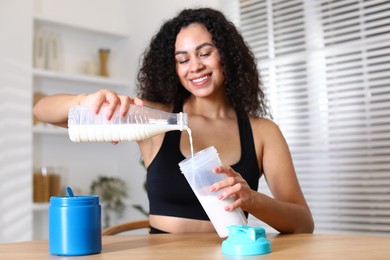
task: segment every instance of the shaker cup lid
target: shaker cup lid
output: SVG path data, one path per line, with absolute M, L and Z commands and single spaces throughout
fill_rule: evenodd
M 222 242 L 222 253 L 228 255 L 255 255 L 266 254 L 271 252 L 271 242 L 266 239 L 266 233 L 264 227 L 254 227 L 239 225 L 228 226 L 229 231 L 229 235 L 227 239 Z

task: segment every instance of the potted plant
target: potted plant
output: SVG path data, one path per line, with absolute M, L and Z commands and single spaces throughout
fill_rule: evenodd
M 118 218 L 122 217 L 125 210 L 125 205 L 124 201 L 128 196 L 126 183 L 121 178 L 115 177 L 100 176 L 91 183 L 90 190 L 91 194 L 99 195 L 103 210 L 103 218 L 104 228 L 110 227 L 110 218 L 111 214 L 115 214 Z

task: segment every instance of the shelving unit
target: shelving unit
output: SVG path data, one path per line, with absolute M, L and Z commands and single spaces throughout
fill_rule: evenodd
M 41 30 L 59 34 L 62 45 L 62 67 L 56 71 L 38 68 L 32 68 L 33 86 L 33 92 L 39 91 L 47 95 L 59 93 L 91 93 L 103 88 L 109 88 L 124 94 L 130 94 L 131 88 L 130 81 L 116 69 L 128 65 L 110 58 L 110 77 L 105 77 L 84 74 L 82 68 L 84 61 L 93 60 L 98 64 L 98 48 L 109 48 L 113 57 L 118 57 L 125 47 L 128 37 L 126 33 L 114 30 L 108 30 L 75 23 L 71 21 L 60 20 L 46 15 L 34 14 L 33 18 L 34 32 Z M 67 169 L 67 185 L 71 185 L 86 193 L 89 185 L 88 173 L 94 174 L 101 171 L 106 172 L 118 168 L 117 162 L 111 158 L 120 158 L 121 150 L 99 144 L 104 149 L 95 149 L 99 145 L 94 143 L 74 144 L 69 141 L 67 129 L 41 123 L 32 126 L 33 132 L 33 160 L 34 168 L 45 166 L 63 167 Z M 33 203 L 33 209 L 34 228 L 33 233 L 34 239 L 47 239 L 47 211 L 49 203 Z M 107 161 L 96 159 L 109 152 Z
M 51 79 L 61 81 L 66 81 L 72 83 L 85 83 L 89 85 L 109 86 L 115 88 L 130 88 L 130 85 L 128 81 L 119 79 L 114 79 L 97 76 L 84 75 L 80 74 L 75 74 L 60 72 L 41 69 L 33 69 L 33 76 L 36 78 L 47 79 Z
M 33 211 L 36 212 L 47 212 L 49 205 L 49 203 L 34 203 L 33 206 Z
M 53 71 L 42 69 L 34 68 L 33 73 L 34 77 L 44 79 L 53 79 L 57 80 L 109 86 L 114 87 L 129 87 L 128 81 L 116 73 L 115 69 L 120 66 L 113 60 L 109 61 L 111 64 L 110 68 L 115 68 L 109 73 L 112 74 L 110 78 L 101 77 L 96 75 L 91 76 L 83 73 L 83 62 L 92 61 L 98 66 L 98 59 L 97 55 L 100 48 L 109 49 L 112 54 L 120 53 L 128 39 L 128 35 L 122 32 L 93 27 L 82 24 L 77 24 L 71 21 L 59 20 L 54 17 L 38 14 L 33 14 L 34 34 L 39 31 L 47 33 L 54 33 L 58 34 L 59 42 L 58 49 L 60 64 L 61 68 L 57 71 Z
M 46 124 L 43 124 L 39 123 L 33 127 L 33 133 L 39 135 L 50 135 L 48 134 L 55 135 L 60 135 L 67 136 L 68 132 L 67 133 L 67 129 L 50 125 Z
M 58 20 L 57 18 L 52 17 L 45 15 L 35 13 L 34 15 L 33 13 L 33 18 L 35 23 L 43 25 L 53 25 L 62 28 L 68 28 L 74 30 L 79 30 L 84 31 L 88 33 L 93 33 L 102 35 L 106 35 L 108 37 L 122 38 L 126 38 L 128 37 L 127 33 L 118 31 L 106 30 L 100 28 L 96 28 L 80 24 L 77 24 L 71 21 Z

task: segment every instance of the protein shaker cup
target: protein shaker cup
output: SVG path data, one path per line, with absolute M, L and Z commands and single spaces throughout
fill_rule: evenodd
M 238 208 L 230 212 L 225 210 L 224 207 L 233 202 L 233 198 L 227 198 L 223 200 L 219 200 L 217 196 L 220 192 L 210 192 L 209 186 L 228 177 L 224 174 L 216 174 L 212 171 L 214 167 L 221 165 L 221 162 L 215 148 L 212 146 L 194 154 L 194 156 L 186 159 L 179 163 L 180 169 L 189 183 L 220 237 L 227 237 L 229 233 L 228 226 L 233 225 L 246 225 L 247 221 L 242 209 Z

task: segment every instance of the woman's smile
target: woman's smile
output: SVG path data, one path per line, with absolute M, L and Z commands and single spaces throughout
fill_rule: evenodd
M 190 81 L 195 85 L 202 85 L 206 83 L 210 80 L 211 76 L 211 74 L 209 74 L 195 78 L 191 79 Z

